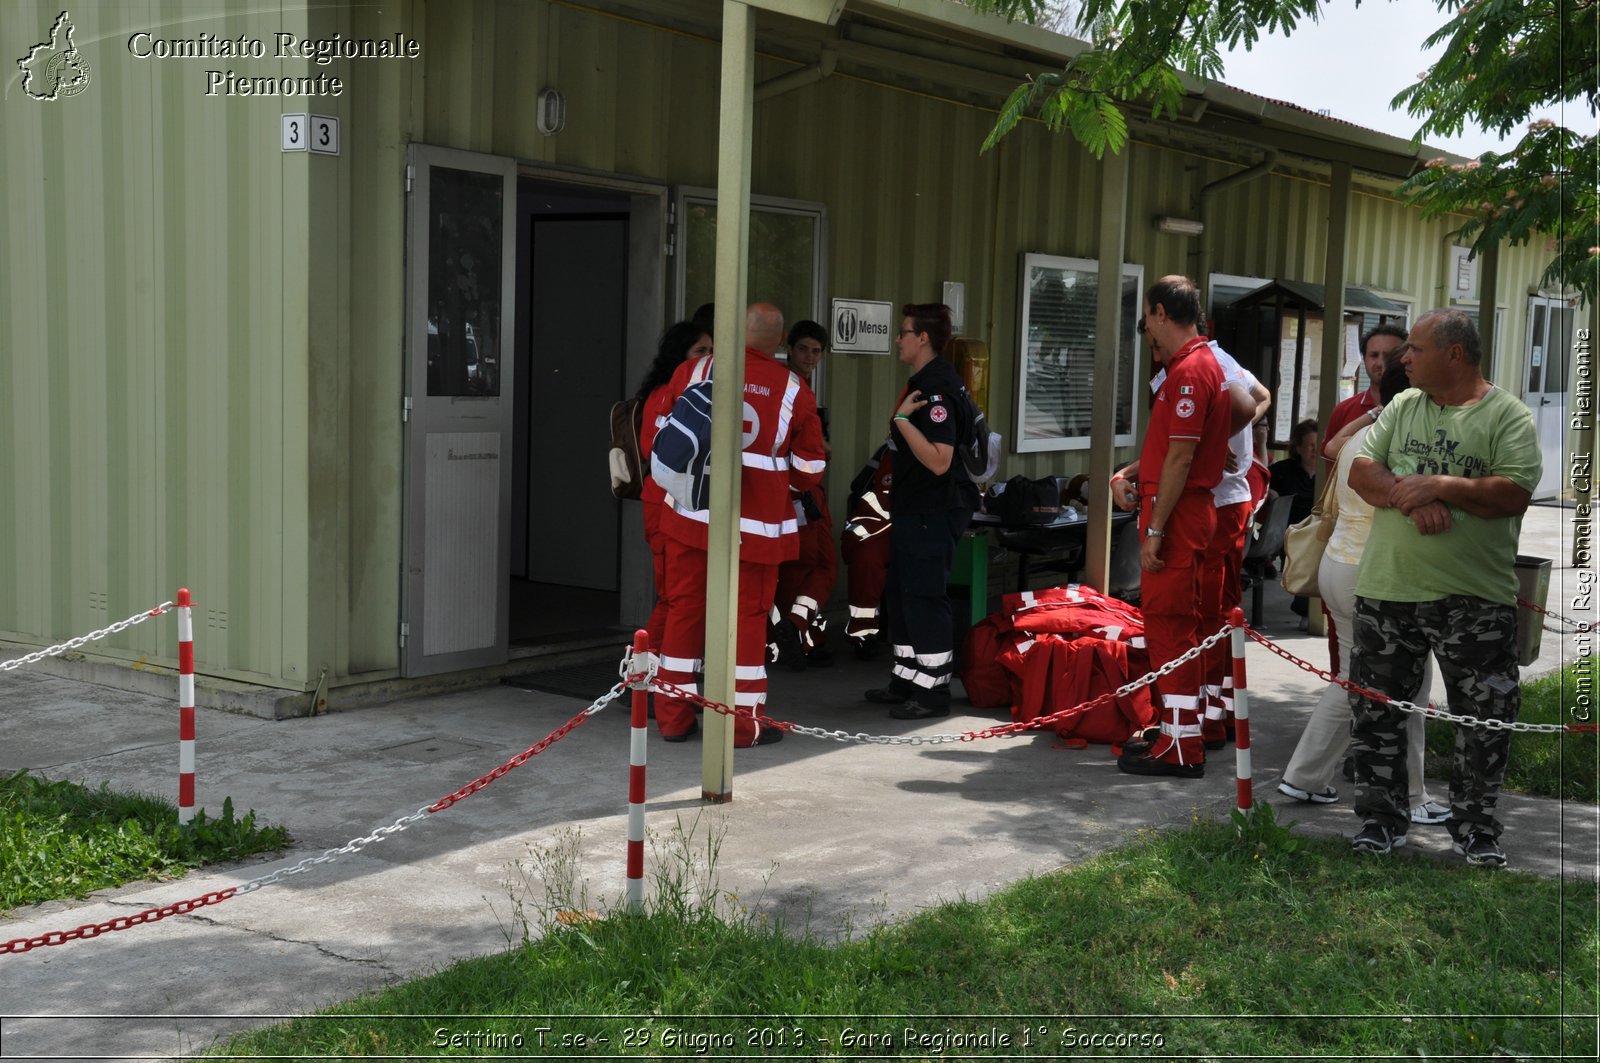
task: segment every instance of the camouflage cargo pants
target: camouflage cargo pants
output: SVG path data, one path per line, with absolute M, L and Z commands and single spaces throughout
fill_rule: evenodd
M 1447 687 L 1449 709 L 1455 714 L 1514 722 L 1521 711 L 1514 608 L 1469 596 L 1452 596 L 1428 602 L 1392 602 L 1356 597 L 1351 680 L 1366 688 L 1401 698 L 1419 686 L 1425 657 L 1433 653 Z M 1356 787 L 1354 810 L 1361 819 L 1374 820 L 1401 834 L 1409 827 L 1405 713 L 1352 693 L 1352 753 L 1355 759 Z M 1449 796 L 1453 813 L 1448 828 L 1457 839 L 1474 829 L 1499 837 L 1502 828 L 1492 813 L 1504 778 L 1510 743 L 1510 732 L 1457 725 Z

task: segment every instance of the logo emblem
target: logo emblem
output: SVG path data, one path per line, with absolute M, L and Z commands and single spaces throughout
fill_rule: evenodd
M 50 29 L 49 39 L 33 46 L 25 56 L 16 61 L 22 73 L 22 89 L 29 98 L 44 101 L 53 101 L 74 96 L 84 91 L 90 83 L 90 70 L 88 62 L 73 42 L 74 26 L 67 11 L 62 11 Z
M 1192 416 L 1195 411 L 1195 404 L 1193 400 L 1188 398 L 1183 398 L 1178 401 L 1175 407 L 1175 412 L 1178 417 L 1185 418 Z
M 747 450 L 755 440 L 760 433 L 761 423 L 759 413 L 747 400 L 743 405 L 743 430 L 741 450 Z
M 856 312 L 853 307 L 842 307 L 837 314 L 835 322 L 835 330 L 836 342 L 848 345 L 855 342 L 859 325 Z
M 929 411 L 930 419 L 935 423 L 942 423 L 946 421 L 948 417 L 948 412 L 944 406 L 932 406 Z

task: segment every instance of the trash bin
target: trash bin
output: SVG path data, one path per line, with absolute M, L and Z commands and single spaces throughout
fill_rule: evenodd
M 1514 565 L 1519 587 L 1518 598 L 1541 608 L 1546 608 L 1552 562 L 1548 559 L 1518 554 Z M 1519 603 L 1517 610 L 1517 626 L 1516 641 L 1519 664 L 1524 667 L 1532 664 L 1539 656 L 1543 626 L 1543 615 Z

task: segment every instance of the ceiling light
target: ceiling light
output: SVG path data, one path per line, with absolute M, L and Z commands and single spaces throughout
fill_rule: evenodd
M 1156 226 L 1159 232 L 1170 234 L 1193 236 L 1201 235 L 1204 230 L 1204 223 L 1198 220 L 1188 219 L 1172 216 L 1162 215 L 1156 217 Z

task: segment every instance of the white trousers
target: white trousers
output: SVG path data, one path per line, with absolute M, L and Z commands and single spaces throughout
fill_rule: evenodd
M 1317 794 L 1333 783 L 1351 740 L 1352 711 L 1346 689 L 1331 682 L 1316 705 L 1282 777 L 1290 785 Z M 1319 570 L 1319 587 L 1335 628 L 1339 649 L 1339 678 L 1349 679 L 1353 641 L 1353 613 L 1358 566 L 1335 561 L 1324 555 Z M 1410 782 L 1409 802 L 1412 808 L 1429 800 L 1423 780 L 1424 717 L 1414 713 L 1407 717 L 1407 769 Z M 1424 662 L 1420 690 L 1425 698 L 1432 685 L 1432 657 Z M 1407 700 L 1418 700 L 1415 693 Z

